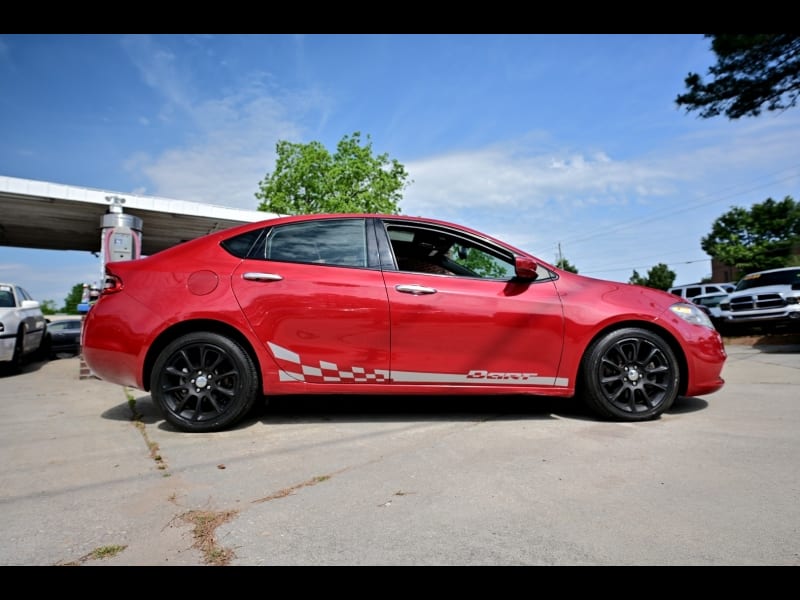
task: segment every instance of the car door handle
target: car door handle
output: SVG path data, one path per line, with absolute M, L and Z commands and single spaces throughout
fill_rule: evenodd
M 247 272 L 242 275 L 242 278 L 246 280 L 257 281 L 279 281 L 283 279 L 281 275 L 269 273 Z
M 415 295 L 421 295 L 432 294 L 437 293 L 437 290 L 434 288 L 413 284 L 411 285 L 398 285 L 394 288 L 398 291 L 404 293 L 409 293 Z

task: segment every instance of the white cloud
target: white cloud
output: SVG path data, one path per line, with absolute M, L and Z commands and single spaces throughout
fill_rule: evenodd
M 578 153 L 556 155 L 551 151 L 522 155 L 517 151 L 492 148 L 444 155 L 406 164 L 412 183 L 400 207 L 408 214 L 423 214 L 442 209 L 487 209 L 499 207 L 537 209 L 552 201 L 580 206 L 586 204 L 620 204 L 635 198 L 662 193 L 668 186 L 670 173 L 649 164 L 615 161 L 606 154 L 598 153 L 588 156 Z
M 150 193 L 170 197 L 247 209 L 256 209 L 259 201 L 254 197 L 259 183 L 275 164 L 275 144 L 280 140 L 300 140 L 301 130 L 297 120 L 308 111 L 320 110 L 324 113 L 327 99 L 312 90 L 302 96 L 275 92 L 269 87 L 270 76 L 265 73 L 249 73 L 240 87 L 226 95 L 202 100 L 192 93 L 193 84 L 185 73 L 179 76 L 173 54 L 160 50 L 152 40 L 144 35 L 126 39 L 126 46 L 145 82 L 163 95 L 165 103 L 161 114 L 173 118 L 179 111 L 194 127 L 188 142 L 155 156 L 139 153 L 129 158 L 125 168 L 143 173 L 153 184 Z M 288 107 L 293 111 L 290 117 Z

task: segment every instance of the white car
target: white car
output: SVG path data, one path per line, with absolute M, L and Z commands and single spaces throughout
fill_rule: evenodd
M 39 302 L 33 299 L 27 291 L 17 285 L 8 283 L 0 283 L 0 364 L 8 363 L 18 366 L 28 357 L 40 350 L 45 337 L 46 327 L 46 320 L 41 310 Z
M 726 294 L 734 291 L 736 283 L 696 283 L 671 287 L 667 291 L 682 298 L 690 300 L 700 295 L 705 296 L 711 294 Z

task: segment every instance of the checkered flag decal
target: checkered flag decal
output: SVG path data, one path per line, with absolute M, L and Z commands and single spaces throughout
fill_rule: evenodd
M 358 366 L 352 366 L 348 369 L 340 369 L 337 364 L 325 361 L 319 361 L 318 365 L 304 364 L 299 354 L 268 341 L 268 345 L 280 367 L 280 381 L 299 381 L 313 383 L 382 383 L 388 381 L 390 373 L 386 370 L 368 370 Z

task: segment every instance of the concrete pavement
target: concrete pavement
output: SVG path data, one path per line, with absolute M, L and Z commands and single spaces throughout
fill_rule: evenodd
M 768 347 L 730 346 L 723 390 L 703 398 L 682 398 L 660 421 L 637 424 L 599 422 L 577 402 L 538 398 L 363 398 L 341 397 L 280 399 L 233 430 L 213 435 L 174 432 L 158 415 L 148 395 L 94 379 L 79 379 L 79 358 L 29 364 L 18 374 L 0 373 L 0 442 L 4 459 L 0 471 L 0 565 L 388 565 L 800 565 L 800 394 L 800 346 Z M 142 416 L 138 424 L 132 420 L 132 409 Z

